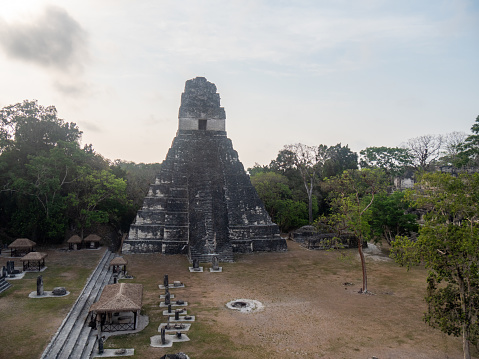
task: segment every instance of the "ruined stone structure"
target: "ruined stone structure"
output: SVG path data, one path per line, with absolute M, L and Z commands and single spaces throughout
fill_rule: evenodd
M 220 105 L 220 97 L 216 90 L 216 86 L 201 76 L 186 82 L 179 112 L 179 129 L 160 171 L 150 189 L 123 245 L 123 252 L 159 252 L 167 254 L 186 253 L 191 260 L 197 259 L 202 262 L 210 262 L 215 255 L 221 261 L 233 261 L 233 252 L 274 251 L 286 251 L 286 241 L 279 236 L 279 228 L 271 220 L 249 179 L 225 130 L 225 111 Z

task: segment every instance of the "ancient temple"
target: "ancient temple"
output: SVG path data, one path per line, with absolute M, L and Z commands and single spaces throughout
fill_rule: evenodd
M 287 249 L 285 240 L 280 237 L 278 226 L 272 222 L 242 165 L 225 130 L 225 110 L 220 105 L 220 97 L 214 84 L 209 82 L 202 76 L 186 82 L 179 112 L 179 128 L 160 171 L 150 189 L 123 245 L 123 253 L 158 252 L 169 254 L 186 253 L 191 260 L 198 259 L 202 262 L 210 262 L 215 255 L 222 261 L 233 261 L 233 252 L 276 251 L 283 251 Z

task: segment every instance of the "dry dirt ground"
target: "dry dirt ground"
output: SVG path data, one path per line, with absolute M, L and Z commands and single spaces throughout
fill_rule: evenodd
M 367 265 L 370 295 L 358 294 L 362 277 L 356 250 L 346 250 L 339 252 L 309 251 L 288 240 L 288 251 L 284 253 L 261 253 L 237 255 L 234 263 L 222 263 L 223 273 L 209 273 L 207 264 L 204 273 L 192 273 L 188 271 L 189 264 L 185 256 L 164 256 L 159 254 L 127 255 L 129 273 L 135 277 L 130 281 L 144 284 L 143 313 L 149 316 L 150 324 L 140 333 L 108 338 L 105 344 L 106 348 L 135 348 L 135 358 L 158 358 L 167 353 L 186 352 L 192 359 L 223 358 L 370 358 L 463 358 L 461 339 L 447 336 L 423 323 L 426 270 L 418 268 L 407 271 L 381 255 L 369 256 Z M 165 292 L 157 287 L 162 283 L 164 274 L 168 274 L 170 281 L 181 280 L 187 287 L 183 289 L 172 289 L 171 293 L 188 302 L 188 314 L 197 316 L 188 333 L 191 341 L 184 343 L 176 343 L 171 349 L 153 348 L 149 346 L 151 336 L 158 335 L 158 325 L 164 321 L 159 295 Z M 226 308 L 226 302 L 241 298 L 259 300 L 264 306 L 264 310 L 252 313 L 243 313 Z M 4 293 L 0 297 L 0 311 L 9 310 L 2 302 L 9 296 Z M 54 334 L 49 326 L 51 333 L 38 338 L 44 348 L 47 343 L 46 336 Z M 68 261 L 68 255 L 54 257 L 59 261 Z M 61 312 L 53 321 L 57 324 L 65 313 Z M 9 352 L 11 358 L 24 358 Z M 6 340 L 3 329 L 0 340 Z

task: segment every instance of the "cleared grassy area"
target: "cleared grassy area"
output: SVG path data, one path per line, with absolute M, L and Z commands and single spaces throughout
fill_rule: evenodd
M 57 298 L 48 298 L 34 299 L 28 298 L 29 293 L 36 291 L 36 281 L 39 273 L 26 273 L 23 279 L 11 281 L 12 287 L 6 291 L 0 294 L 0 340 L 0 358 L 39 358 L 51 338 L 54 334 L 82 290 L 89 276 L 98 263 L 104 250 L 87 250 L 67 252 L 55 250 L 48 250 L 38 249 L 48 253 L 46 263 L 47 269 L 42 272 L 45 290 L 51 290 L 55 287 L 62 286 L 72 293 L 68 296 Z M 7 260 L 14 260 L 17 267 L 22 264 L 19 258 L 6 258 L 4 252 L 4 256 L 0 257 L 0 266 L 5 265 Z
M 341 252 L 307 251 L 293 242 L 288 242 L 289 250 L 285 253 L 259 253 L 236 256 L 236 263 L 223 263 L 223 273 L 189 273 L 186 256 L 164 256 L 159 254 L 127 255 L 129 273 L 135 277 L 131 282 L 142 283 L 144 287 L 143 313 L 149 316 L 149 326 L 137 334 L 112 337 L 105 342 L 105 348 L 135 348 L 135 358 L 157 358 L 167 353 L 185 352 L 193 359 L 258 357 L 263 358 L 369 358 L 373 356 L 380 358 L 462 358 L 462 344 L 460 338 L 449 337 L 427 326 L 423 321 L 426 271 L 417 267 L 409 272 L 390 261 L 376 261 L 368 259 L 369 288 L 375 295 L 362 295 L 357 293 L 361 283 L 360 264 L 354 249 Z M 8 319 L 0 318 L 0 325 L 15 328 L 16 345 L 9 344 L 9 349 L 0 349 L 0 358 L 8 352 L 10 358 L 37 358 L 67 311 L 76 296 L 66 299 L 61 303 L 34 303 L 25 296 L 35 289 L 35 274 L 25 280 L 24 289 L 11 289 L 0 297 L 1 313 L 9 312 Z M 170 281 L 179 280 L 186 284 L 186 288 L 170 290 L 177 298 L 188 301 L 188 314 L 197 316 L 189 332 L 190 342 L 176 343 L 170 349 L 150 348 L 150 337 L 158 334 L 158 325 L 166 320 L 159 305 L 162 292 L 157 286 L 162 283 L 164 274 L 168 274 Z M 78 284 L 65 286 L 70 290 L 77 286 L 81 290 L 81 278 L 86 279 L 88 268 L 83 260 L 77 265 L 69 260 L 68 265 L 47 263 L 60 284 L 62 277 L 70 276 Z M 249 314 L 244 314 L 227 309 L 225 305 L 229 300 L 247 298 L 261 301 L 265 307 L 263 311 Z M 27 324 L 33 321 L 16 322 L 14 318 L 25 311 L 28 315 L 48 321 L 50 335 L 40 334 L 36 331 L 43 325 L 32 328 Z M 40 349 L 32 354 L 31 342 Z M 45 271 L 45 286 L 49 290 L 49 280 Z M 1 341 L 5 342 L 5 330 Z

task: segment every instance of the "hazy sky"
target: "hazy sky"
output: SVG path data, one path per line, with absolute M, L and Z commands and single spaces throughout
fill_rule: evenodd
M 285 144 L 301 142 L 310 145 L 343 143 L 358 152 L 368 146 L 397 146 L 410 138 L 428 134 L 444 134 L 455 131 L 468 132 L 479 113 L 479 1 L 405 0 L 310 0 L 283 1 L 277 0 L 186 0 L 154 1 L 138 0 L 0 0 L 0 107 L 36 98 L 42 106 L 55 105 L 60 117 L 78 124 L 83 133 L 83 144 L 91 143 L 97 152 L 110 159 L 122 159 L 137 162 L 162 162 L 177 131 L 180 98 L 186 80 L 202 75 L 217 85 L 226 114 L 226 130 L 245 167 L 258 163 L 267 164 Z

